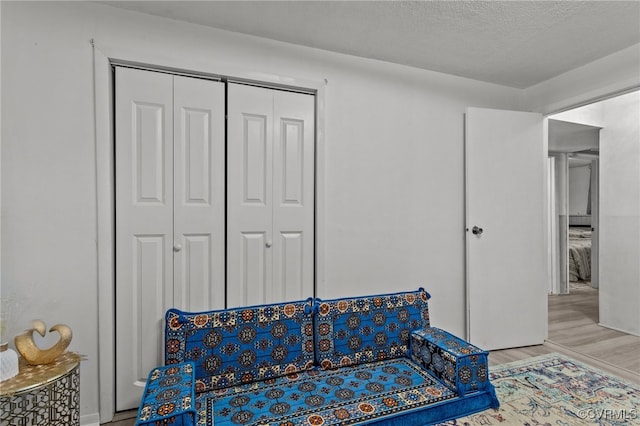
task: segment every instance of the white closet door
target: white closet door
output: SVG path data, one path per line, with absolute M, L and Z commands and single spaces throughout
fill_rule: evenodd
M 273 242 L 272 227 L 273 203 L 272 199 L 273 93 L 269 89 L 233 84 L 228 84 L 228 135 L 227 148 L 228 152 L 227 191 L 227 289 L 228 307 L 267 303 L 273 299 L 272 278 L 272 246 Z
M 273 199 L 274 203 L 273 224 L 274 244 L 273 297 L 279 301 L 298 300 L 313 296 L 314 260 L 314 96 L 280 91 L 274 91 L 274 100 Z
M 184 310 L 200 311 L 225 307 L 224 269 L 225 265 L 224 178 L 225 158 L 224 83 L 176 76 L 174 80 L 174 221 L 174 306 Z
M 116 68 L 116 410 L 124 410 L 138 406 L 144 383 L 150 370 L 163 363 L 164 312 L 171 307 L 197 311 L 224 307 L 225 248 L 224 239 L 224 167 L 225 163 L 224 136 L 224 83 L 140 70 Z
M 139 405 L 142 389 L 134 383 L 146 380 L 149 370 L 162 363 L 162 325 L 165 310 L 173 304 L 173 263 L 172 259 L 173 233 L 173 164 L 172 75 L 130 69 L 116 68 L 116 144 L 115 148 L 116 174 L 116 410 L 128 409 Z
M 228 84 L 227 232 L 227 303 L 229 307 L 270 303 L 313 296 L 314 251 L 314 96 L 292 93 L 237 84 Z

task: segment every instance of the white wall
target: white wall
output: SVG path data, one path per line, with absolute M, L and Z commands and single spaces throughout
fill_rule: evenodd
M 318 288 L 321 298 L 412 289 L 421 284 L 432 293 L 432 323 L 464 335 L 464 306 L 463 113 L 466 106 L 518 109 L 521 91 L 432 72 L 279 43 L 116 9 L 98 4 L 69 2 L 15 3 L 2 2 L 2 279 L 3 291 L 16 291 L 21 305 L 10 326 L 14 335 L 27 326 L 32 318 L 69 324 L 75 332 L 71 349 L 88 356 L 81 369 L 81 411 L 84 423 L 97 420 L 98 407 L 98 356 L 112 351 L 112 347 L 98 347 L 97 221 L 96 200 L 96 156 L 93 96 L 92 50 L 89 40 L 93 38 L 100 53 L 126 60 L 228 75 L 247 74 L 321 81 L 327 78 L 325 113 L 325 235 L 326 281 Z
M 577 167 L 569 167 L 569 215 L 586 215 L 588 203 L 591 173 L 591 169 L 590 166 L 581 166 Z
M 604 127 L 601 131 L 600 156 L 600 249 L 599 275 L 600 289 L 600 323 L 605 326 L 640 335 L 640 243 L 640 92 L 636 92 L 604 101 Z
M 579 124 L 575 122 L 557 120 L 555 115 L 549 117 L 549 133 L 548 150 L 554 152 L 573 152 L 596 149 L 597 150 L 599 142 L 599 127 L 588 125 Z
M 571 123 L 578 124 L 600 128 L 604 126 L 604 113 L 602 103 L 598 102 L 590 104 L 581 107 L 568 110 L 551 116 L 555 120 L 560 120 Z

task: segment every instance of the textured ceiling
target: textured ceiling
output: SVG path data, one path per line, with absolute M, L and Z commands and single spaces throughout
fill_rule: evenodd
M 246 34 L 363 57 L 372 58 L 519 88 L 525 88 L 640 42 L 640 1 L 104 1 L 109 5 Z

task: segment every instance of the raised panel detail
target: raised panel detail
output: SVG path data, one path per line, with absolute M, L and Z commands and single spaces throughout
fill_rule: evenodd
M 247 304 L 265 303 L 267 294 L 266 263 L 265 242 L 266 244 L 265 234 L 260 232 L 244 232 L 242 235 L 242 256 L 240 264 L 241 270 L 241 282 L 243 293 L 243 301 Z
M 266 116 L 244 114 L 243 117 L 244 129 L 243 127 L 244 163 L 243 177 L 244 185 L 244 193 L 243 202 L 251 204 L 255 203 L 266 204 L 267 188 L 267 149 Z
M 132 297 L 136 301 L 133 305 L 135 320 L 131 326 L 135 329 L 133 340 L 136 344 L 136 349 L 133 353 L 134 358 L 135 378 L 145 381 L 149 370 L 162 363 L 161 354 L 162 337 L 161 330 L 161 325 L 165 309 L 164 290 L 166 278 L 164 261 L 165 239 L 164 235 L 135 235 L 134 240 L 134 248 Z
M 282 119 L 281 123 L 282 151 L 283 159 L 282 163 L 283 173 L 282 203 L 301 205 L 302 203 L 304 167 L 303 157 L 304 143 L 303 137 L 304 137 L 303 121 L 299 120 Z
M 286 293 L 283 296 L 285 300 L 290 300 L 304 298 L 303 289 L 303 234 L 300 232 L 281 232 L 281 267 L 282 287 Z
M 212 258 L 212 241 L 210 235 L 184 235 L 184 265 L 183 270 L 185 275 L 182 282 L 184 283 L 183 290 L 185 294 L 183 298 L 186 302 L 186 309 L 192 311 L 202 311 L 212 309 L 209 304 L 212 288 L 211 284 L 212 268 L 211 262 Z
M 189 108 L 183 108 L 182 114 L 184 134 L 182 136 L 182 141 L 183 157 L 185 163 L 183 169 L 185 174 L 182 181 L 185 186 L 183 203 L 187 204 L 209 204 L 212 196 L 211 191 L 211 166 L 210 161 L 211 137 L 209 129 L 211 125 L 211 114 L 209 110 L 201 110 Z
M 164 125 L 163 121 L 164 111 L 163 105 L 134 102 L 132 125 L 134 146 L 133 158 L 134 202 L 139 203 L 164 203 L 165 199 L 164 170 Z

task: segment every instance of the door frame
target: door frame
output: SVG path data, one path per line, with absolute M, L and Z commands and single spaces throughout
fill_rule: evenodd
M 557 226 L 555 190 L 556 184 L 556 158 L 552 156 L 547 156 L 547 171 L 548 179 L 547 183 L 548 215 L 547 222 L 548 270 L 548 281 L 549 279 L 548 293 L 553 294 L 557 291 L 558 285 L 558 278 L 557 273 L 558 263 L 557 255 L 558 251 L 557 242 Z
M 548 124 L 548 120 L 554 115 L 589 105 L 604 101 L 633 92 L 640 91 L 640 84 L 636 78 L 628 84 L 624 84 L 619 87 L 606 87 L 593 93 L 581 94 L 575 97 L 558 102 L 543 106 L 534 110 L 542 113 L 545 126 L 544 133 L 547 140 L 549 135 Z M 600 255 L 599 244 L 600 177 L 600 163 L 599 159 L 592 163 L 592 177 L 591 183 L 594 183 L 593 172 L 594 174 L 593 166 L 595 165 L 595 185 L 596 200 L 591 199 L 592 218 L 595 217 L 598 233 L 596 237 L 596 253 L 592 253 L 592 258 L 597 258 L 595 271 L 592 264 L 592 276 L 594 276 L 597 284 L 596 288 L 600 289 L 599 270 Z M 567 287 L 569 286 L 568 271 L 568 263 L 567 267 L 560 271 L 565 273 L 567 277 Z M 557 283 L 552 294 L 559 294 L 559 283 Z M 567 243 L 565 242 L 564 247 L 557 248 L 567 250 Z M 546 191 L 551 191 L 550 185 L 546 185 Z M 559 261 L 555 268 L 559 269 L 560 263 Z M 558 261 L 558 252 L 554 260 Z M 592 213 L 595 205 L 596 214 Z M 598 305 L 600 305 L 600 295 L 598 298 Z M 552 225 L 549 221 L 548 227 Z M 552 256 L 552 252 L 547 255 Z M 544 321 L 548 321 L 547 317 Z
M 100 423 L 112 421 L 115 413 L 115 285 L 115 169 L 114 146 L 115 141 L 114 124 L 114 94 L 115 84 L 112 69 L 113 64 L 128 64 L 136 67 L 185 75 L 215 78 L 226 77 L 230 80 L 269 87 L 295 91 L 315 92 L 315 252 L 314 291 L 318 296 L 326 292 L 326 256 L 325 247 L 326 225 L 325 202 L 325 90 L 328 80 L 318 81 L 301 79 L 237 69 L 221 75 L 211 70 L 193 71 L 167 66 L 146 64 L 163 64 L 165 57 L 147 58 L 149 52 L 134 52 L 134 56 L 147 59 L 145 63 L 125 59 L 132 54 L 127 49 L 97 47 L 93 38 L 90 42 L 92 46 L 94 87 L 93 93 L 96 182 L 96 229 L 98 304 L 98 345 L 99 413 Z

